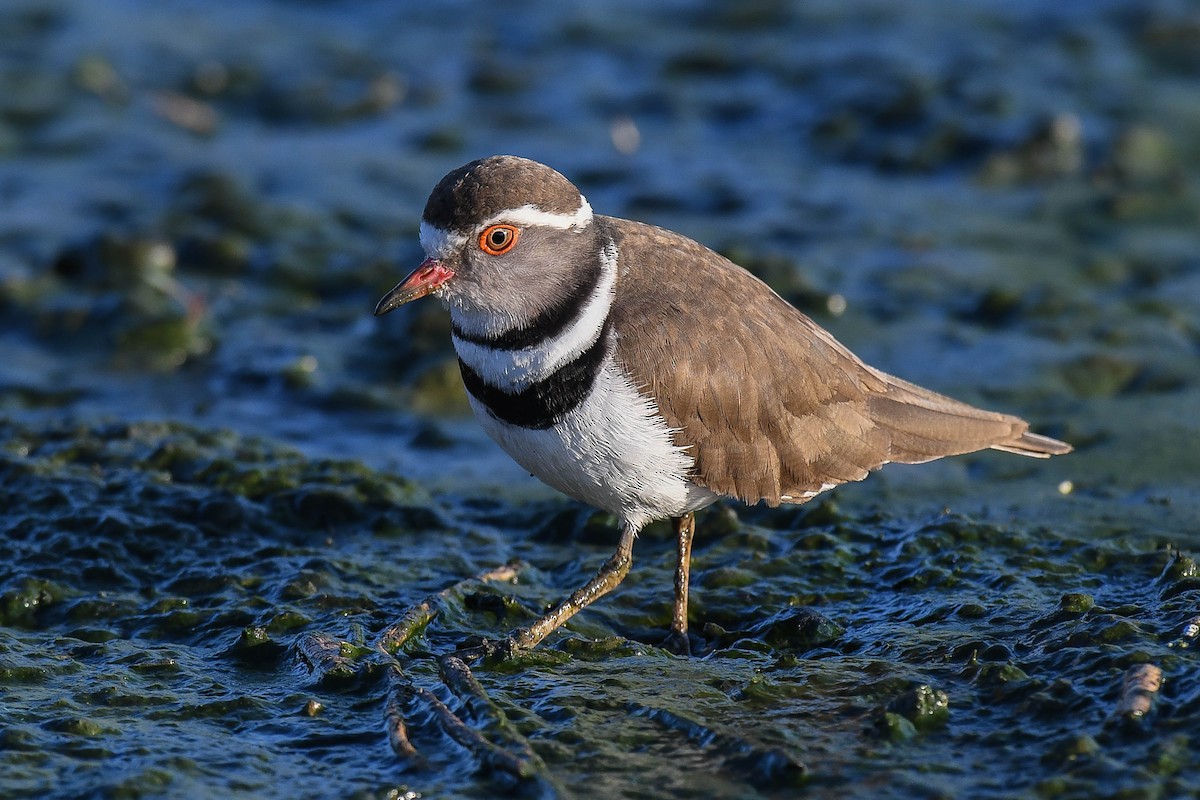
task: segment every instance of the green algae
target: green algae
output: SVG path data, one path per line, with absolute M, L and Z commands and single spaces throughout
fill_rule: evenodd
M 1146 760 L 1144 774 L 1177 780 L 1195 737 L 1190 716 L 1159 715 L 1138 744 L 1114 740 L 1103 720 L 1125 664 L 1159 663 L 1183 698 L 1196 691 L 1185 664 L 1170 655 L 1177 620 L 1195 589 L 1160 600 L 1194 571 L 1190 556 L 1115 540 L 1091 542 L 954 516 L 934 518 L 919 528 L 892 528 L 886 516 L 869 522 L 817 506 L 783 526 L 771 512 L 721 509 L 703 516 L 720 522 L 697 546 L 697 614 L 738 623 L 739 632 L 708 621 L 700 633 L 703 658 L 679 659 L 653 646 L 669 613 L 669 537 L 645 539 L 626 587 L 581 616 L 570 632 L 520 660 L 477 669 L 474 693 L 501 707 L 544 766 L 529 775 L 589 775 L 588 781 L 621 781 L 607 761 L 632 745 L 709 765 L 722 792 L 744 781 L 769 797 L 793 784 L 868 779 L 875 769 L 903 769 L 914 741 L 941 741 L 983 759 L 998 731 L 1013 727 L 1012 758 L 1035 758 L 1037 791 L 1069 796 L 1092 781 Z M 175 758 L 202 764 L 224 752 L 217 730 L 268 731 L 316 702 L 322 711 L 298 714 L 360 738 L 354 772 L 386 782 L 387 747 L 379 731 L 380 669 L 364 641 L 399 619 L 406 605 L 378 572 L 386 568 L 401 585 L 450 579 L 465 570 L 444 543 L 421 528 L 375 534 L 397 499 L 428 503 L 407 483 L 356 464 L 308 459 L 264 441 L 172 424 L 35 428 L 8 424 L 6 435 L 24 446 L 0 461 L 6 493 L 27 497 L 26 512 L 9 516 L 7 548 L 22 548 L 22 559 L 6 558 L 0 588 L 20 612 L 6 623 L 8 652 L 21 639 L 44 650 L 39 658 L 0 656 L 0 678 L 26 693 L 25 703 L 85 679 L 91 688 L 40 712 L 24 704 L 26 747 L 45 751 L 52 764 L 76 751 L 61 738 L 103 740 L 108 754 L 133 745 L 147 725 L 186 722 L 197 730 L 143 766 L 173 775 Z M 479 635 L 497 637 L 561 594 L 585 564 L 556 574 L 521 567 L 517 583 L 446 592 L 403 655 L 415 682 L 436 679 L 439 670 L 424 656 Z M 561 512 L 558 544 L 509 528 L 502 535 L 552 567 L 566 546 L 603 554 L 603 547 L 584 545 L 605 518 Z M 28 574 L 46 570 L 28 548 L 41 537 L 59 537 L 60 510 L 88 507 L 72 525 L 90 544 L 55 553 L 61 584 L 32 581 Z M 310 752 L 303 724 L 288 722 L 295 743 L 253 767 L 237 782 L 293 770 L 320 770 L 320 747 Z M 335 486 L 338 509 L 315 525 L 275 498 L 281 487 L 324 499 Z M 200 525 L 206 495 L 237 498 L 236 525 Z M 450 768 L 417 706 L 412 706 L 413 743 Z M 989 595 L 1003 574 L 1012 574 L 1003 602 L 975 604 L 969 598 Z M 701 579 L 718 554 L 714 575 L 759 573 L 758 583 Z M 635 732 L 617 711 L 624 702 L 652 726 Z M 521 513 L 489 511 L 489 525 L 523 525 Z M 638 768 L 673 775 L 663 762 L 627 756 Z M 119 569 L 96 569 L 95 548 L 118 557 Z M 952 553 L 958 562 L 953 582 L 935 561 Z M 107 626 L 108 637 L 82 637 L 81 623 Z M 470 510 L 458 509 L 454 526 L 472 527 Z M 762 560 L 776 552 L 804 553 L 804 558 Z M 1092 580 L 1120 562 L 1125 572 Z M 694 785 L 678 774 L 672 792 Z M 952 770 L 941 779 L 965 786 Z

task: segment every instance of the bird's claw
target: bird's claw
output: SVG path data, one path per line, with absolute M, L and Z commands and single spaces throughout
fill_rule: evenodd
M 514 659 L 523 649 L 518 645 L 513 636 L 509 636 L 502 640 L 497 641 L 481 637 L 469 637 L 457 651 L 458 657 L 468 662 L 476 662 L 485 661 L 491 663 L 505 662 Z
M 684 656 L 691 656 L 691 651 L 690 641 L 687 634 L 683 632 L 672 630 L 660 644 L 661 647 L 677 655 Z

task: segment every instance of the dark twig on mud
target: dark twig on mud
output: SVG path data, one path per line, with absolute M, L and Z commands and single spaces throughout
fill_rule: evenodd
M 447 599 L 462 592 L 466 586 L 475 583 L 514 580 L 518 573 L 518 566 L 514 561 L 503 566 L 485 571 L 469 579 L 463 580 L 426 598 L 408 609 L 402 617 L 383 631 L 376 641 L 376 646 L 388 654 L 395 654 L 414 636 L 418 634 L 436 617 L 441 606 Z
M 525 736 L 521 734 L 502 709 L 492 701 L 465 662 L 455 655 L 444 655 L 439 660 L 439 671 L 444 683 L 463 703 L 468 712 L 481 726 L 490 731 L 494 737 L 501 740 L 522 759 L 532 764 L 540 771 L 544 771 L 544 765 L 535 753 Z
M 305 632 L 299 636 L 295 644 L 297 654 L 319 681 L 329 678 L 347 679 L 357 674 L 357 666 L 354 659 L 343 652 L 343 643 L 334 637 L 322 632 Z
M 414 703 L 428 708 L 446 734 L 476 756 L 484 767 L 525 780 L 545 774 L 545 765 L 501 709 L 490 699 L 469 668 L 460 658 L 450 655 L 439 657 L 439 670 L 442 680 L 461 701 L 468 713 L 513 749 L 515 753 L 491 741 L 480 732 L 468 725 L 438 697 L 427 689 L 415 686 L 405 673 L 396 656 L 408 641 L 425 629 L 449 599 L 461 593 L 472 583 L 513 580 L 519 570 L 514 562 L 488 570 L 427 597 L 407 610 L 399 620 L 386 628 L 376 640 L 376 648 L 387 662 L 388 693 L 385 708 L 385 725 L 391 749 L 401 758 L 420 763 L 421 755 L 410 739 L 405 713 Z
M 794 783 L 803 779 L 808 771 L 806 765 L 792 754 L 777 748 L 765 748 L 740 737 L 713 729 L 668 710 L 631 703 L 630 710 L 633 715 L 650 719 L 667 729 L 681 733 L 701 747 L 713 749 L 729 767 L 740 774 L 752 775 L 756 783 L 776 785 Z
M 388 666 L 387 673 L 388 692 L 385 707 L 385 726 L 391 748 L 401 758 L 417 764 L 422 764 L 423 760 L 409 737 L 407 724 L 404 715 L 403 708 L 412 698 L 415 692 L 414 688 L 397 663 L 393 663 Z
M 521 779 L 528 779 L 536 776 L 539 770 L 539 764 L 513 754 L 486 739 L 482 734 L 468 726 L 431 692 L 421 687 L 415 687 L 416 697 L 433 710 L 444 731 L 458 743 L 469 750 L 487 766 L 510 774 Z
M 413 637 L 426 627 L 435 617 L 437 613 L 432 597 L 425 600 L 409 608 L 401 618 L 383 631 L 378 638 L 376 643 L 377 647 L 389 654 L 395 654 Z
M 385 710 L 386 728 L 391 748 L 401 758 L 419 765 L 425 763 L 409 736 L 404 708 L 413 703 L 420 703 L 429 709 L 445 733 L 477 757 L 485 767 L 507 773 L 520 779 L 533 778 L 545 771 L 545 767 L 520 734 L 511 731 L 523 745 L 521 754 L 514 754 L 490 741 L 481 733 L 468 725 L 435 695 L 426 689 L 414 685 L 404 673 L 399 663 L 393 661 L 387 669 L 388 694 Z M 479 704 L 495 708 L 468 670 L 466 682 L 477 687 Z M 456 676 L 455 681 L 462 688 L 461 676 Z M 496 709 L 500 717 L 511 727 L 506 718 Z

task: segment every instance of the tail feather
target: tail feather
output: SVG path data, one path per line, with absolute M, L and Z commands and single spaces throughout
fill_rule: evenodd
M 1026 431 L 1015 441 L 992 445 L 991 449 L 1037 458 L 1048 458 L 1054 455 L 1061 455 L 1069 453 L 1074 449 L 1071 445 L 1044 435 L 1037 434 Z
M 1018 417 L 983 410 L 888 375 L 880 374 L 888 383 L 887 391 L 870 398 L 872 420 L 892 433 L 889 460 L 906 463 L 917 463 L 945 456 L 967 453 L 989 448 L 1032 457 L 1044 458 L 1071 452 L 1072 446 L 1055 439 L 1028 431 L 1028 423 Z

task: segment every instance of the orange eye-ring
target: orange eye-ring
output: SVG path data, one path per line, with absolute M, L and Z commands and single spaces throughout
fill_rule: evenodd
M 491 255 L 502 255 L 512 249 L 518 240 L 519 232 L 517 228 L 510 225 L 499 224 L 490 226 L 480 235 L 479 246 L 485 252 Z

